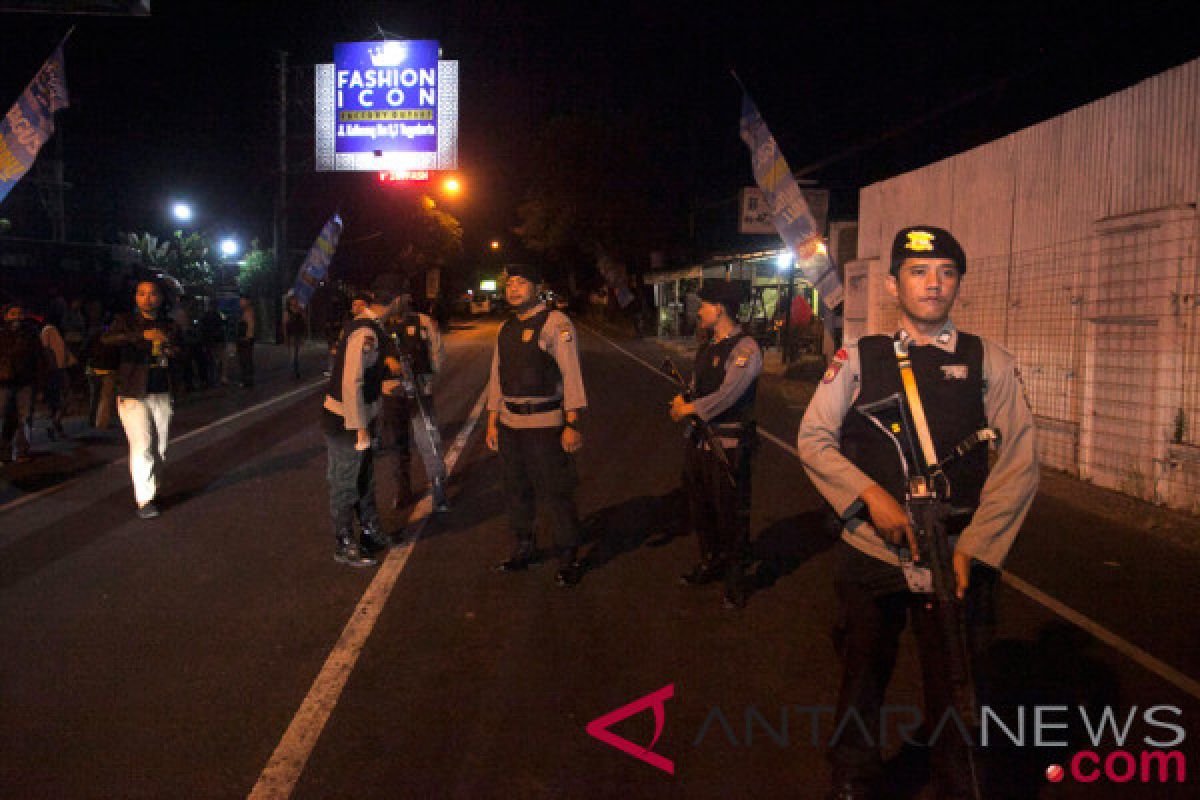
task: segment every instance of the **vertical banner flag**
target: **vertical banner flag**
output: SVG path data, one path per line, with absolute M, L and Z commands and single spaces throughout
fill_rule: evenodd
M 0 123 L 0 203 L 4 200 L 9 192 L 31 167 L 41 147 L 54 132 L 53 113 L 69 105 L 62 50 L 64 44 L 60 43 Z
M 293 292 L 302 308 L 307 308 L 317 287 L 327 276 L 330 263 L 337 246 L 343 224 L 339 214 L 335 214 L 325 225 L 307 255 L 298 273 Z
M 805 276 L 819 292 L 823 304 L 829 312 L 841 304 L 843 296 L 841 279 L 831 259 L 817 248 L 822 239 L 809 207 L 784 158 L 749 94 L 744 91 L 740 125 L 740 136 L 751 151 L 754 176 L 769 205 L 771 219 L 778 233 L 797 258 L 797 266 L 803 260 L 817 260 L 817 268 L 804 268 Z

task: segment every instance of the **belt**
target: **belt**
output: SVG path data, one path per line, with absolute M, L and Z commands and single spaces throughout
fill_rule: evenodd
M 506 408 L 513 413 L 523 415 L 527 415 L 561 409 L 562 407 L 562 400 L 552 400 L 543 402 L 529 402 L 517 403 L 505 401 Z

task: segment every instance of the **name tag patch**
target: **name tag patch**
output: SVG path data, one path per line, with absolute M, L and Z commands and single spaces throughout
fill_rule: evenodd
M 967 365 L 945 365 L 941 367 L 944 380 L 966 380 L 968 376 L 968 369 Z

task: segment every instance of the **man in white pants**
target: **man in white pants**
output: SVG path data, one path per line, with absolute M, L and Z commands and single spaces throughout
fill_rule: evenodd
M 172 355 L 179 340 L 177 328 L 162 310 L 163 297 L 161 289 L 153 280 L 138 283 L 135 296 L 136 311 L 117 317 L 102 338 L 103 343 L 119 348 L 117 409 L 130 446 L 129 462 L 138 514 L 141 519 L 152 519 L 160 514 L 156 501 L 162 466 L 167 447 L 172 409 L 168 358 Z

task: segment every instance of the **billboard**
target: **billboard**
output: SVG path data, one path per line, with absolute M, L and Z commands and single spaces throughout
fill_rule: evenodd
M 316 121 L 316 168 L 321 171 L 365 171 L 396 172 L 457 169 L 458 63 L 439 59 L 439 45 L 435 40 L 387 41 L 336 43 L 333 64 L 316 65 L 315 79 Z
M 762 190 L 756 187 L 742 188 L 739 200 L 739 209 L 738 232 L 742 234 L 777 234 L 777 230 L 772 220 L 770 206 Z M 829 189 L 806 188 L 801 190 L 811 212 L 819 232 L 824 232 L 829 203 Z

